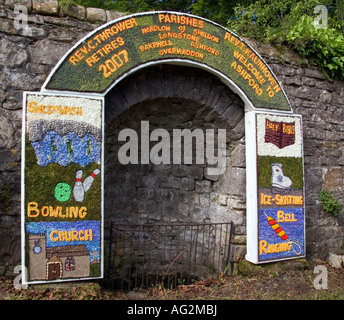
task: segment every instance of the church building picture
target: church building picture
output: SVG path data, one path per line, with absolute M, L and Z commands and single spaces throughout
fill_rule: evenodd
M 77 245 L 64 246 L 50 247 L 46 247 L 46 233 L 41 234 L 29 234 L 29 275 L 31 280 L 53 280 L 73 278 L 79 278 L 88 277 L 90 274 L 90 254 L 85 244 Z

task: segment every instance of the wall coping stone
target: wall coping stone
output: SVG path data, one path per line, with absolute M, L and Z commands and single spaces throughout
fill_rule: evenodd
M 88 21 L 93 22 L 98 22 L 105 23 L 107 19 L 106 10 L 97 8 L 86 8 L 86 16 Z
M 43 15 L 59 15 L 62 17 L 68 17 L 83 21 L 87 21 L 92 23 L 101 24 L 111 21 L 120 17 L 125 16 L 125 14 L 121 12 L 110 10 L 106 10 L 98 8 L 86 7 L 79 5 L 74 5 L 67 8 L 62 8 L 59 4 L 57 0 L 0 0 L 0 6 L 4 6 L 13 10 L 16 5 L 23 5 L 27 8 L 30 13 L 35 13 Z
M 59 11 L 58 1 L 56 0 L 52 0 L 54 1 L 43 1 L 45 2 L 39 1 L 32 1 L 32 8 L 34 12 L 42 14 L 55 15 L 57 15 Z

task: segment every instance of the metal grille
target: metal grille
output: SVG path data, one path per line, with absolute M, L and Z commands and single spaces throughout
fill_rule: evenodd
M 111 223 L 109 239 L 108 276 L 108 289 L 132 290 L 136 288 L 146 288 L 158 285 L 171 288 L 181 284 L 190 284 L 198 280 L 216 277 L 222 272 L 226 272 L 230 266 L 230 253 L 233 224 L 229 223 L 198 224 L 123 225 Z

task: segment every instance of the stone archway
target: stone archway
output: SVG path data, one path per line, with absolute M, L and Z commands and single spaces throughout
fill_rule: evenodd
M 56 205 L 51 192 L 39 191 L 35 193 L 26 189 L 22 199 L 22 232 L 24 238 L 28 228 L 34 233 L 50 233 L 49 224 L 45 223 L 43 229 L 37 229 L 36 218 L 44 220 L 53 217 L 57 226 L 66 226 L 63 219 L 81 219 L 74 223 L 94 231 L 97 251 L 101 260 L 94 277 L 103 277 L 104 168 L 110 180 L 116 180 L 116 174 L 122 174 L 118 188 L 108 189 L 108 199 L 117 193 L 126 194 L 125 202 L 133 206 L 134 215 L 140 215 L 139 205 L 147 208 L 142 212 L 152 212 L 142 219 L 158 218 L 153 212 L 166 212 L 164 205 L 178 194 L 178 206 L 170 209 L 177 212 L 177 219 L 215 219 L 236 220 L 241 226 L 245 223 L 244 214 L 246 210 L 247 255 L 246 259 L 254 263 L 259 263 L 304 257 L 304 231 L 302 122 L 300 116 L 294 114 L 281 85 L 269 67 L 255 50 L 238 36 L 220 25 L 200 17 L 174 12 L 147 12 L 120 18 L 95 29 L 68 51 L 51 72 L 39 93 L 24 92 L 23 153 L 25 159 L 25 146 L 32 153 L 29 167 L 23 160 L 22 173 L 22 185 L 25 190 L 26 172 L 41 181 L 50 173 L 40 169 L 52 162 L 68 166 L 68 177 L 74 177 L 73 200 L 66 205 Z M 225 162 L 226 170 L 220 177 L 206 177 L 204 167 L 192 166 L 154 166 L 138 167 L 139 179 L 111 161 L 104 162 L 104 129 L 116 132 L 133 127 L 130 131 L 138 137 L 136 130 L 147 119 L 162 130 L 170 137 L 169 131 L 187 125 L 188 129 L 212 130 L 220 136 L 220 130 L 227 129 L 225 153 L 228 159 L 236 157 L 236 162 Z M 271 193 L 272 181 L 270 169 L 274 162 L 290 172 L 279 176 L 279 180 L 286 178 L 287 183 L 278 184 L 290 192 L 293 181 L 299 194 L 284 198 Z M 166 192 L 158 191 L 169 201 L 147 201 L 158 184 Z M 98 180 L 91 192 L 94 196 L 82 208 L 78 206 L 98 174 Z M 106 147 L 110 154 L 121 148 L 109 132 Z M 112 207 L 122 210 L 122 216 L 128 218 L 125 204 L 111 203 Z M 280 229 L 292 236 L 290 240 L 275 231 Z M 56 169 L 51 175 L 59 179 L 63 170 Z M 86 172 L 82 178 L 84 167 L 91 162 L 95 165 Z M 25 267 L 25 245 L 22 246 L 22 260 Z M 165 113 L 165 119 L 161 119 L 156 110 Z M 35 155 L 31 147 L 32 141 L 38 150 Z M 47 160 L 38 163 L 35 156 Z M 132 110 L 135 117 L 128 114 L 127 110 Z M 281 219 L 274 220 L 278 214 Z M 244 175 L 246 171 L 246 189 Z M 214 153 L 209 157 L 215 159 Z M 28 114 L 30 119 L 25 123 Z
M 123 80 L 106 96 L 105 159 L 105 221 L 110 218 L 118 223 L 139 223 L 153 222 L 164 223 L 177 222 L 190 223 L 223 222 L 232 221 L 238 225 L 244 224 L 245 194 L 245 178 L 244 105 L 240 98 L 217 78 L 205 71 L 193 68 L 168 65 L 162 65 L 144 69 Z M 137 164 L 121 165 L 118 160 L 118 149 L 125 143 L 118 141 L 119 131 L 126 128 L 135 129 L 140 137 L 141 121 L 149 121 L 150 133 L 153 129 L 160 128 L 167 130 L 172 138 L 172 129 L 201 129 L 205 133 L 207 129 L 214 129 L 215 134 L 219 129 L 226 129 L 226 171 L 220 175 L 207 175 L 206 164 L 196 164 L 194 149 L 192 164 L 174 164 L 172 158 L 173 146 L 171 142 L 171 164 Z M 151 142 L 152 148 L 157 142 Z

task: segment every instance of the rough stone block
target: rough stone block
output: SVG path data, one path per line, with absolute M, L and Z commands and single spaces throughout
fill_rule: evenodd
M 154 176 L 151 175 L 147 176 L 143 176 L 141 179 L 141 185 L 147 187 L 155 188 L 159 183 L 159 178 L 158 176 Z
M 343 257 L 342 255 L 338 255 L 331 253 L 329 253 L 326 259 L 329 264 L 333 267 L 337 269 L 340 268 L 342 268 L 343 261 Z
M 119 18 L 123 16 L 125 16 L 125 14 L 121 12 L 106 10 L 106 18 L 108 22 Z
M 223 193 L 233 195 L 244 195 L 246 192 L 246 170 L 243 168 L 227 168 L 226 172 L 222 175 L 221 175 L 219 180 L 215 183 L 214 190 L 220 193 Z
M 304 71 L 304 75 L 308 77 L 319 79 L 321 80 L 325 80 L 326 78 L 319 70 L 315 69 L 313 69 L 305 68 Z
M 42 14 L 57 15 L 59 7 L 58 6 L 58 1 L 41 1 L 33 0 L 32 5 L 33 10 L 38 13 Z
M 343 186 L 343 172 L 342 168 L 338 167 L 339 168 L 329 168 L 326 173 L 325 176 L 324 180 L 325 184 L 325 189 L 329 191 L 340 190 Z
M 181 188 L 182 190 L 186 190 L 190 191 L 194 190 L 195 186 L 195 183 L 193 179 L 187 178 L 182 178 L 181 181 Z
M 173 176 L 169 176 L 167 177 L 163 177 L 161 178 L 159 186 L 162 188 L 180 189 L 181 187 L 181 179 Z
M 64 16 L 66 16 L 74 18 L 80 20 L 84 20 L 86 16 L 86 8 L 82 6 L 78 5 L 74 6 L 70 6 L 66 9 L 61 9 L 61 14 Z
M 36 63 L 40 64 L 55 65 L 59 60 L 65 53 L 66 52 L 66 48 L 65 44 L 44 39 L 35 46 L 29 49 L 32 57 L 32 60 Z
M 203 169 L 202 167 L 194 166 L 189 166 L 188 168 L 187 177 L 197 180 L 202 180 L 203 178 Z
M 16 5 L 21 5 L 25 6 L 28 10 L 29 11 L 31 11 L 32 5 L 32 0 L 5 0 L 5 6 L 10 8 L 13 9 L 14 9 Z
M 3 150 L 5 149 L 1 150 L 0 151 L 0 158 L 2 159 L 0 163 L 0 172 L 6 170 L 8 166 L 13 160 L 11 156 L 11 152 L 8 150 Z M 2 137 L 1 133 L 0 135 L 1 139 L 0 144 L 1 146 Z M 0 120 L 1 122 L 1 117 Z
M 230 157 L 231 159 L 231 165 L 235 167 L 240 167 L 245 168 L 246 166 L 246 158 L 245 145 L 243 144 L 238 144 L 231 153 Z
M 1 127 L 0 136 L 0 148 L 12 148 L 14 144 L 14 129 L 12 124 L 10 120 L 2 116 L 0 116 L 0 129 Z
M 157 203 L 153 200 L 148 200 L 139 203 L 137 209 L 139 214 L 143 214 L 152 213 L 156 212 L 157 207 Z
M 96 23 L 97 22 L 106 22 L 106 18 L 107 18 L 105 10 L 97 8 L 86 8 L 86 16 L 88 21 Z
M 233 244 L 244 244 L 245 246 L 246 242 L 246 235 L 234 235 L 232 241 Z
M 210 195 L 206 193 L 203 193 L 199 194 L 199 204 L 203 207 L 208 207 L 210 204 Z
M 8 34 L 16 34 L 18 30 L 14 27 L 13 21 L 6 20 L 4 19 L 0 19 L 0 32 Z
M 320 94 L 319 101 L 325 103 L 330 103 L 332 98 L 332 94 L 329 92 L 325 90 L 321 90 Z
M 0 65 L 6 65 L 10 67 L 17 67 L 22 65 L 27 61 L 28 57 L 28 56 L 27 52 L 19 47 L 14 43 L 10 41 L 6 38 L 5 37 L 0 39 Z
M 195 191 L 199 193 L 210 192 L 211 192 L 211 182 L 207 180 L 202 180 L 204 181 L 196 181 L 195 187 Z
M 228 125 L 230 128 L 234 128 L 243 118 L 244 116 L 244 110 L 243 103 L 238 104 L 234 103 L 227 107 L 226 109 L 223 113 L 222 115 L 223 119 L 227 121 Z
M 179 164 L 178 164 L 172 166 L 172 174 L 176 177 L 185 177 L 188 172 L 188 166 Z
M 74 31 L 57 28 L 53 30 L 52 30 L 49 35 L 49 39 L 50 39 L 63 42 L 71 42 L 75 40 L 77 36 Z
M 155 190 L 151 188 L 137 188 L 137 195 L 138 199 L 154 199 L 155 197 Z
M 218 181 L 219 177 L 219 175 L 210 175 L 206 172 L 208 172 L 208 169 L 206 168 L 204 168 L 204 178 L 211 181 Z
M 169 175 L 171 172 L 171 165 L 169 164 L 161 164 L 163 163 L 156 165 L 152 165 L 152 172 L 159 175 Z

